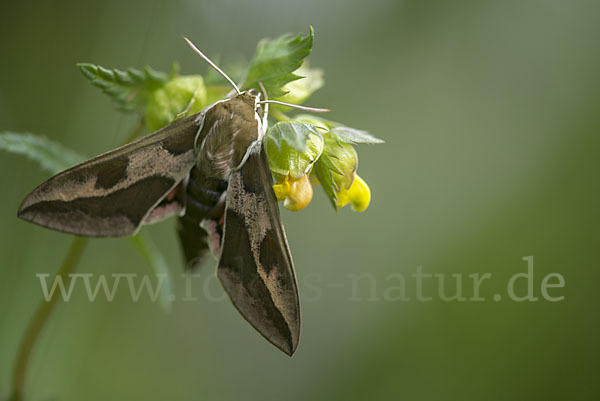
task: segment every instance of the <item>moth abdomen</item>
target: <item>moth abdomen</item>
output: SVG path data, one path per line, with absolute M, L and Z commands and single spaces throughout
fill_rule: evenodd
M 200 197 L 207 201 L 218 202 L 227 187 L 227 181 L 223 180 L 212 180 L 208 181 L 197 175 L 197 170 L 195 167 L 193 172 L 190 176 L 188 183 L 188 192 L 194 197 Z
M 188 210 L 186 207 L 186 215 L 191 211 L 194 217 L 200 220 L 206 216 L 222 199 L 227 188 L 227 181 L 225 180 L 205 176 L 200 172 L 199 168 L 195 166 L 190 172 L 186 192 L 187 205 L 192 209 Z
M 216 255 L 220 250 L 220 244 L 222 233 L 225 192 L 227 188 L 227 181 L 205 176 L 196 165 L 190 172 L 185 193 L 185 214 L 179 218 L 178 231 L 188 268 L 191 268 L 200 263 L 210 247 Z

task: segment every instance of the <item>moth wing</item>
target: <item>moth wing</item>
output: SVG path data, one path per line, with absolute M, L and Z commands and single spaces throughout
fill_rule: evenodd
M 222 252 L 218 263 L 218 276 L 233 303 L 247 321 L 252 325 L 269 341 L 290 356 L 294 353 L 298 344 L 300 329 L 300 311 L 298 294 L 293 262 L 282 223 L 276 198 L 272 188 L 272 178 L 265 152 L 258 145 L 240 170 L 231 174 L 227 191 Z
M 79 164 L 52 177 L 32 191 L 23 201 L 18 212 L 18 217 L 45 227 L 72 234 L 97 237 L 108 236 L 125 236 L 135 234 L 146 218 L 150 222 L 169 214 L 168 209 L 161 210 L 154 216 L 149 215 L 170 193 L 175 194 L 175 188 L 186 176 L 195 163 L 194 148 L 196 137 L 202 126 L 204 113 L 199 113 L 174 123 L 150 135 Z M 166 199 L 161 206 L 166 208 L 169 203 Z M 171 205 L 172 210 L 176 209 L 175 205 Z

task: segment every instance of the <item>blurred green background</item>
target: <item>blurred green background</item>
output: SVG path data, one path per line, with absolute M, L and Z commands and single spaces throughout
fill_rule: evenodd
M 0 129 L 46 135 L 90 156 L 122 143 L 136 121 L 115 111 L 105 96 L 88 84 L 75 67 L 75 62 L 90 62 L 116 68 L 150 66 L 165 71 L 177 59 L 185 75 L 206 71 L 206 65 L 188 49 L 181 37 L 186 35 L 211 56 L 220 55 L 221 64 L 251 57 L 258 39 L 315 28 L 316 38 L 310 65 L 325 69 L 326 84 L 307 104 L 332 108 L 329 118 L 366 130 L 387 141 L 384 145 L 359 147 L 359 173 L 372 187 L 371 207 L 361 215 L 345 209 L 336 214 L 319 190 L 311 205 L 301 213 L 282 212 L 295 261 L 302 298 L 303 326 L 300 347 L 292 360 L 269 344 L 246 324 L 227 300 L 213 301 L 202 296 L 205 285 L 214 298 L 223 294 L 209 262 L 192 286 L 198 302 L 175 302 L 170 314 L 144 297 L 134 304 L 123 285 L 113 302 L 89 302 L 80 285 L 69 302 L 59 304 L 33 356 L 27 389 L 30 400 L 423 400 L 592 399 L 598 392 L 599 325 L 598 320 L 599 201 L 600 3 L 595 1 L 190 1 L 105 1 L 3 1 L 0 5 Z M 54 275 L 72 238 L 17 220 L 16 209 L 25 195 L 49 175 L 22 157 L 0 153 L 1 216 L 0 343 L 0 397 L 8 396 L 16 348 L 42 295 L 37 273 Z M 78 269 L 81 274 L 148 273 L 146 265 L 126 240 L 93 240 Z M 450 295 L 455 274 L 462 274 L 464 296 L 472 296 L 470 273 L 493 275 L 481 287 L 482 302 L 442 302 L 432 279 L 423 290 L 434 300 L 418 303 L 413 275 L 419 265 L 425 273 L 444 274 Z M 527 269 L 523 257 L 534 255 L 534 289 L 538 302 L 516 302 L 507 298 L 506 287 L 510 277 Z M 178 277 L 183 268 L 172 221 L 147 228 Z M 566 299 L 551 303 L 540 297 L 540 282 L 549 273 L 561 273 L 567 285 L 549 292 Z M 393 273 L 405 275 L 408 302 L 383 299 L 396 283 Z M 176 297 L 185 295 L 185 282 L 176 279 Z M 369 273 L 354 289 L 352 276 Z M 520 295 L 526 291 L 523 279 L 516 287 Z

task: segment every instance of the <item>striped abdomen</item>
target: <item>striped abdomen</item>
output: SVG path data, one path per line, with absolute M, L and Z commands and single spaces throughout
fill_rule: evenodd
M 185 214 L 179 218 L 178 231 L 186 260 L 186 268 L 191 268 L 200 262 L 210 248 L 217 257 L 220 252 L 220 243 L 222 235 L 224 208 L 224 194 L 227 188 L 227 181 L 208 177 L 201 173 L 198 167 L 194 167 L 190 172 L 189 179 L 185 191 Z

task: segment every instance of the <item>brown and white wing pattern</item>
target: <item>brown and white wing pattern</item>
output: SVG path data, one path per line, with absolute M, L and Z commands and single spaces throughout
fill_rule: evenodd
M 19 208 L 18 217 L 45 227 L 77 235 L 98 237 L 107 236 L 123 236 L 135 234 L 142 223 L 156 221 L 180 211 L 175 198 L 177 185 L 184 179 L 196 162 L 194 148 L 196 137 L 202 126 L 204 114 L 198 113 L 168 126 L 150 135 L 79 164 L 54 176 L 39 186 L 26 197 Z
M 265 152 L 260 145 L 257 145 L 241 168 L 231 174 L 227 190 L 222 249 L 218 266 L 218 276 L 233 303 L 247 321 L 252 325 L 269 341 L 289 355 L 294 353 L 298 344 L 300 329 L 300 314 L 299 301 L 293 263 L 282 223 L 276 198 L 272 188 L 272 178 Z

